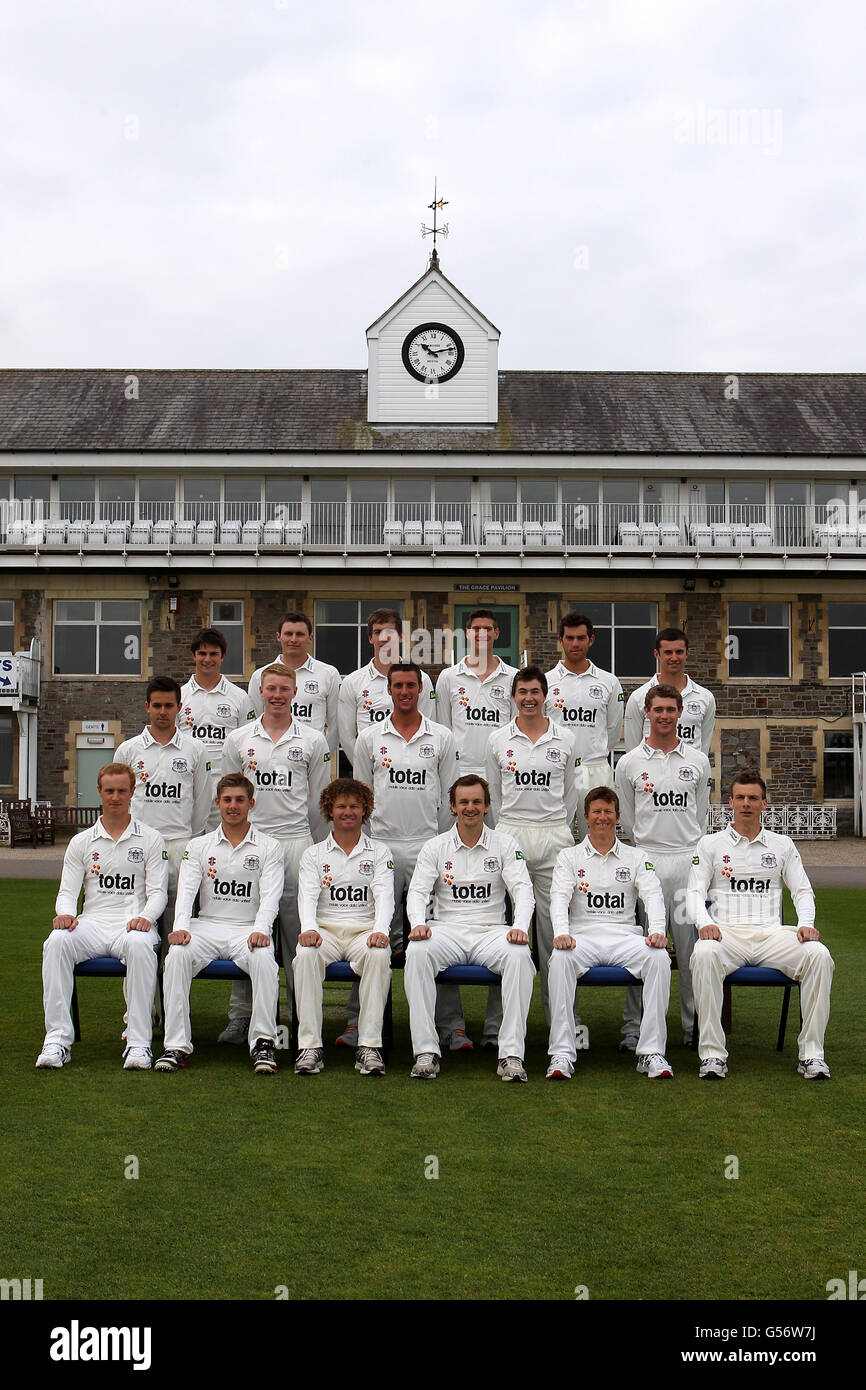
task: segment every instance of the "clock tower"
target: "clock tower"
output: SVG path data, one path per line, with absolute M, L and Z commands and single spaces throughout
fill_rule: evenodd
M 498 352 L 499 330 L 442 274 L 435 247 L 427 271 L 368 328 L 368 420 L 371 424 L 420 427 L 449 425 L 488 426 L 496 424 L 498 416 Z

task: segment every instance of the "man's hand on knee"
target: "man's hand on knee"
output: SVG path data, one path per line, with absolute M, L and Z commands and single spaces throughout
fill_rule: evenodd
M 651 947 L 656 948 L 661 948 L 665 947 L 667 943 L 666 936 L 662 933 L 652 933 L 646 937 L 646 944 Z
M 798 928 L 797 933 L 797 940 L 802 944 L 809 942 L 818 941 L 820 935 L 817 929 L 813 927 L 803 926 Z
M 171 931 L 167 938 L 168 945 L 180 945 L 184 946 L 190 943 L 191 939 L 191 934 L 187 931 L 183 929 L 179 929 Z
M 430 927 L 426 925 L 414 926 L 409 933 L 408 940 L 413 941 L 425 940 L 430 938 L 432 934 Z
M 553 947 L 557 950 L 573 950 L 576 945 L 576 939 L 569 934 L 563 934 L 553 937 Z
M 74 930 L 78 923 L 78 918 L 68 914 L 62 914 L 57 916 L 53 919 L 52 926 L 54 930 L 63 930 L 70 931 Z
M 519 929 L 511 928 L 507 934 L 507 941 L 512 944 L 529 945 L 529 937 L 527 933 Z
M 142 916 L 137 916 L 126 923 L 126 932 L 149 932 L 153 924 L 150 920 Z
M 714 940 L 721 941 L 722 935 L 720 930 L 717 925 L 710 923 L 701 928 L 698 934 L 700 940 Z
M 314 929 L 309 929 L 300 934 L 298 940 L 298 945 L 306 947 L 319 947 L 322 942 L 321 935 Z
M 366 945 L 371 948 L 385 948 L 389 946 L 390 940 L 387 934 L 379 932 L 374 932 L 367 938 Z
M 270 945 L 270 936 L 264 933 L 255 931 L 248 937 L 248 946 L 250 949 L 263 948 Z

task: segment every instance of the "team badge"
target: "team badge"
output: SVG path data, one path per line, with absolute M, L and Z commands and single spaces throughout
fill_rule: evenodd
M 701 707 L 699 703 L 694 701 L 690 701 L 685 706 L 687 714 L 698 715 L 701 713 Z
M 685 782 L 692 782 L 697 780 L 697 773 L 691 766 L 683 766 L 678 771 L 678 778 Z
M 251 855 L 246 856 L 244 860 L 243 867 L 245 870 L 254 871 L 260 869 L 260 859 L 258 855 Z
M 491 699 L 503 699 L 506 695 L 506 689 L 502 686 L 492 686 L 490 692 Z
M 621 690 L 618 696 L 618 702 L 624 702 L 624 694 Z
M 305 682 L 305 692 L 309 694 L 319 694 L 319 685 L 317 680 L 313 680 Z
M 363 875 L 372 875 L 374 871 L 374 861 L 365 859 L 360 861 L 358 864 L 358 872 Z
M 179 773 L 184 773 L 188 771 L 188 761 L 184 758 L 178 758 L 173 760 L 172 765 L 172 772 Z
M 777 860 L 775 854 L 766 854 L 761 856 L 761 868 L 773 868 L 777 867 Z
M 559 749 L 553 748 L 549 748 L 546 752 L 546 759 L 553 763 L 561 763 L 563 760 L 563 755 Z
M 421 745 L 417 751 L 419 757 L 430 758 L 435 756 L 435 747 L 431 745 Z
M 589 686 L 588 693 L 589 698 L 596 700 L 599 700 L 603 698 L 603 688 L 599 686 Z
M 144 861 L 144 851 L 140 848 L 130 848 L 128 852 L 128 860 L 131 862 L 140 863 Z
M 631 879 L 631 870 L 628 868 L 620 868 L 615 871 L 615 878 L 617 882 L 629 882 Z
M 187 848 L 183 853 L 182 860 L 187 861 L 189 858 L 189 853 Z M 167 854 L 163 853 L 163 858 L 167 858 Z
M 216 706 L 216 715 L 220 718 L 230 718 L 232 715 L 232 707 L 228 704 L 223 703 Z
M 288 760 L 295 762 L 303 760 L 303 749 L 299 747 L 292 747 L 287 750 L 287 756 Z
M 483 868 L 486 873 L 493 873 L 499 870 L 500 866 L 498 858 L 494 857 L 484 859 L 483 864 Z

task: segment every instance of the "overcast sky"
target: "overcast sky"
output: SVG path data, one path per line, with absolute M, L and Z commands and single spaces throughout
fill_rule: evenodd
M 451 236 L 440 244 L 442 270 L 502 331 L 500 362 L 503 368 L 866 371 L 864 228 L 866 224 L 866 25 L 861 0 L 568 0 L 535 6 L 503 0 L 368 0 L 361 5 L 293 0 L 35 0 L 6 6 L 0 23 L 1 187 L 0 365 L 11 367 L 364 367 L 366 327 L 424 271 L 430 250 L 419 234 L 437 174 Z

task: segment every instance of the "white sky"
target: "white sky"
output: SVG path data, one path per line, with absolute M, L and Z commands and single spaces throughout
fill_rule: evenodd
M 0 22 L 0 365 L 8 367 L 364 367 L 366 327 L 424 271 L 430 247 L 418 235 L 437 173 L 452 236 L 439 245 L 443 271 L 501 330 L 503 368 L 866 371 L 864 262 L 866 22 L 859 0 L 565 0 L 532 8 L 520 0 L 368 0 L 362 5 L 279 0 L 32 0 L 7 6 Z

